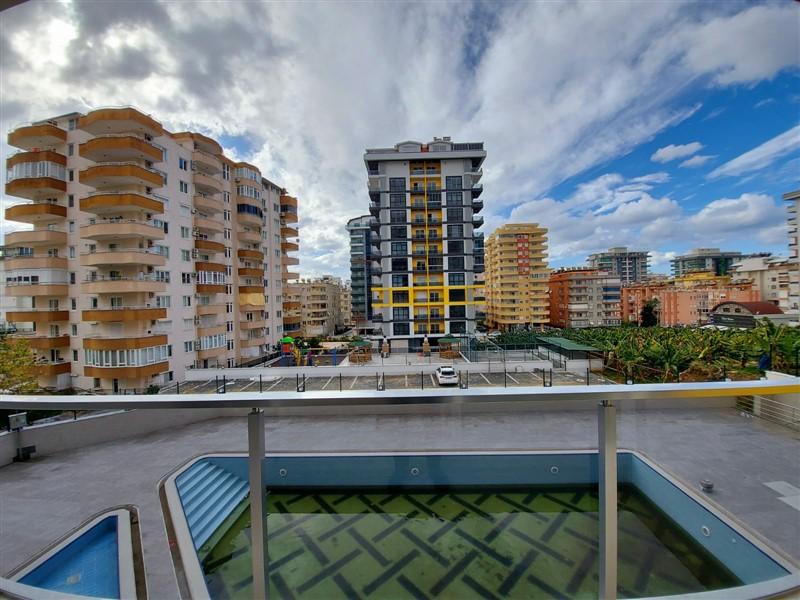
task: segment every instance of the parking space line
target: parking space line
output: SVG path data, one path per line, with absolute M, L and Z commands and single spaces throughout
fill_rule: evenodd
M 543 379 L 535 373 L 533 371 L 529 373 L 536 379 L 540 381 Z
M 350 389 L 353 389 L 358 379 L 358 376 L 355 376 L 352 383 L 351 382 Z
M 407 374 L 404 374 L 404 382 L 405 388 L 408 388 L 408 378 Z
M 479 372 L 478 374 L 481 376 L 488 385 L 491 385 L 491 383 L 486 377 L 484 374 Z
M 284 379 L 283 377 L 279 377 L 268 389 L 268 391 L 273 389 L 276 386 Z
M 437 384 L 437 383 L 436 379 L 435 379 L 433 374 L 430 374 L 431 382 L 432 380 L 432 385 L 436 386 Z
M 257 383 L 257 381 L 253 380 L 243 387 L 238 391 L 244 391 L 246 390 Z
M 330 377 L 325 383 L 322 387 L 321 389 L 323 390 L 327 388 L 327 387 L 333 379 L 333 377 Z
M 510 373 L 506 373 L 506 376 L 517 385 L 519 385 L 519 381 L 513 377 Z

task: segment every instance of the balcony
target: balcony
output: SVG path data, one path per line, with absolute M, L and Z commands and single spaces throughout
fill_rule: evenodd
M 81 291 L 85 294 L 111 294 L 134 293 L 155 293 L 164 292 L 167 286 L 166 282 L 151 276 L 134 277 L 98 275 L 94 274 L 94 277 L 90 277 L 84 280 L 81 285 Z
M 474 185 L 471 189 L 472 194 L 472 198 L 473 200 L 477 198 L 481 195 L 483 188 L 482 184 Z
M 223 190 L 222 183 L 214 177 L 208 175 L 199 171 L 195 171 L 193 177 L 193 181 L 196 191 L 208 195 L 220 194 Z
M 67 186 L 66 181 L 53 177 L 20 177 L 7 182 L 5 186 L 5 194 L 31 200 L 36 200 L 60 195 L 66 192 Z
M 195 289 L 198 294 L 218 294 L 226 292 L 226 285 L 222 284 L 197 283 Z
M 475 199 L 472 203 L 472 208 L 474 213 L 476 213 L 480 212 L 483 208 L 483 202 L 484 201 Z
M 78 128 L 95 135 L 117 134 L 124 133 L 135 133 L 142 136 L 147 135 L 156 137 L 163 135 L 164 131 L 160 123 L 149 116 L 131 107 L 123 107 L 119 108 L 104 108 L 93 111 L 81 117 L 78 122 Z
M 83 348 L 95 350 L 112 350 L 135 349 L 162 346 L 168 344 L 168 336 L 164 334 L 157 334 L 155 335 L 148 335 L 128 337 L 124 336 L 112 337 L 85 337 L 83 340 Z
M 50 247 L 65 246 L 67 242 L 67 235 L 65 231 L 53 228 L 49 229 L 39 229 L 10 232 L 5 235 L 5 244 L 6 248 L 25 247 L 50 246 Z
M 106 367 L 84 366 L 84 376 L 95 378 L 134 379 L 147 378 L 169 371 L 169 362 L 165 361 L 149 365 L 141 366 L 111 367 Z
M 112 162 L 143 161 L 161 162 L 164 158 L 162 149 L 141 137 L 125 134 L 113 134 L 95 137 L 79 145 L 79 155 L 92 161 L 105 163 Z
M 473 227 L 478 228 L 482 226 L 484 222 L 484 218 L 481 216 L 477 216 L 479 217 L 473 217 L 472 221 Z
M 69 284 L 65 283 L 27 283 L 23 282 L 17 283 L 5 283 L 5 293 L 10 297 L 57 297 L 69 295 Z M 66 279 L 66 271 L 63 271 L 63 275 Z
M 224 224 L 220 221 L 198 215 L 194 215 L 194 227 L 195 227 L 202 231 L 213 234 L 223 233 L 224 229 Z
M 205 173 L 213 176 L 222 172 L 222 163 L 218 157 L 213 154 L 200 150 L 195 150 L 192 155 L 192 164 L 194 168 Z
M 263 269 L 245 267 L 241 267 L 237 269 L 237 274 L 241 277 L 252 277 L 260 279 L 264 277 L 264 273 Z
M 144 211 L 153 214 L 164 214 L 164 202 L 153 195 L 147 195 L 131 192 L 103 192 L 99 193 L 95 192 L 80 200 L 80 207 L 81 211 L 100 215 L 105 214 L 117 215 L 121 212 Z
M 138 265 L 159 267 L 166 265 L 166 257 L 163 255 L 150 250 L 134 248 L 120 248 L 111 250 L 109 249 L 95 251 L 81 254 L 80 259 L 81 266 L 95 267 L 100 266 L 131 265 Z
M 63 374 L 67 374 L 71 373 L 71 363 L 68 361 L 51 361 L 43 360 L 33 365 L 33 372 L 38 377 L 51 377 Z
M 280 232 L 281 237 L 285 239 L 288 238 L 297 238 L 299 235 L 298 229 L 295 227 L 286 226 L 282 226 Z
M 226 333 L 226 325 L 223 323 L 218 323 L 215 322 L 211 323 L 200 323 L 197 327 L 197 336 L 201 337 L 218 335 Z
M 18 148 L 29 150 L 36 148 L 52 148 L 66 144 L 67 132 L 53 124 L 43 123 L 19 127 L 9 133 L 7 139 L 8 145 Z
M 50 256 L 34 256 L 21 255 L 9 257 L 5 261 L 5 270 L 32 269 L 53 269 L 66 270 L 68 263 L 66 257 Z
M 224 212 L 224 206 L 222 200 L 206 195 L 194 195 L 194 207 L 197 209 L 210 214 L 219 214 Z
M 81 238 L 85 239 L 100 240 L 125 239 L 160 240 L 165 238 L 164 230 L 160 227 L 156 227 L 151 223 L 146 221 L 132 220 L 115 219 L 111 220 L 103 220 L 81 226 L 80 230 Z
M 16 333 L 13 337 L 21 338 L 25 340 L 31 349 L 40 350 L 46 350 L 62 348 L 68 348 L 70 345 L 70 335 L 49 336 L 42 332 L 33 332 L 24 334 Z
M 262 217 L 257 214 L 253 214 L 246 212 L 237 212 L 237 218 L 238 222 L 244 225 L 248 225 L 252 227 L 261 227 L 263 221 Z
M 100 189 L 112 187 L 131 186 L 154 187 L 159 188 L 164 186 L 164 177 L 160 171 L 142 166 L 133 162 L 120 162 L 116 163 L 104 163 L 87 168 L 79 173 L 79 179 L 82 184 Z
M 239 325 L 240 329 L 246 330 L 262 328 L 266 327 L 268 324 L 266 320 L 262 319 L 246 320 L 240 320 Z
M 220 347 L 204 349 L 197 351 L 197 356 L 199 360 L 206 360 L 223 356 L 226 354 L 226 346 L 220 346 Z
M 264 257 L 263 253 L 259 250 L 245 249 L 238 249 L 237 252 L 237 257 L 241 259 L 250 259 L 255 260 L 262 261 Z
M 222 253 L 224 254 L 226 246 L 222 243 L 210 240 L 204 239 L 196 238 L 194 243 L 194 247 L 198 250 L 204 252 L 215 253 Z
M 281 250 L 284 252 L 291 252 L 299 250 L 299 244 L 294 242 L 286 241 L 281 241 Z
M 245 348 L 249 348 L 253 347 L 267 344 L 267 339 L 265 335 L 260 335 L 260 336 L 243 339 L 240 340 L 241 347 Z
M 264 294 L 264 289 L 263 285 L 239 285 L 238 288 L 240 294 Z
M 23 322 L 45 323 L 69 321 L 69 311 L 60 309 L 40 308 L 42 309 L 31 309 L 11 310 L 6 312 L 6 320 L 12 323 Z
M 110 309 L 94 309 L 82 311 L 82 320 L 86 322 L 120 322 L 143 321 L 152 321 L 166 318 L 167 314 L 166 308 L 157 308 L 147 305 L 141 306 L 122 306 Z

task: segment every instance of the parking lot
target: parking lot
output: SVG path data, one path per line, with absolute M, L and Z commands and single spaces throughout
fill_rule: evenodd
M 338 376 L 328 377 L 298 377 L 285 377 L 271 376 L 267 369 L 261 378 L 225 380 L 224 385 L 226 392 L 269 392 L 296 391 L 305 385 L 305 391 L 320 391 L 375 390 L 382 383 L 387 390 L 398 389 L 439 388 L 434 373 L 413 373 L 383 376 L 381 372 L 376 370 L 375 374 L 367 376 L 348 376 L 343 373 Z M 461 373 L 462 378 L 468 377 L 468 387 L 502 387 L 543 386 L 542 371 L 538 370 L 534 372 L 524 371 L 502 373 Z M 205 381 L 186 382 L 162 388 L 161 393 L 207 393 L 222 392 L 223 380 L 210 379 Z M 586 375 L 553 370 L 552 375 L 552 386 L 587 385 Z M 613 382 L 591 372 L 588 382 L 593 385 Z M 545 372 L 546 384 L 550 383 L 551 372 Z

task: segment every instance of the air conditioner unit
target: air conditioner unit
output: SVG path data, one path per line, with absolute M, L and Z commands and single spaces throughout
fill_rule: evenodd
M 194 350 L 197 351 L 201 349 L 201 345 L 199 341 L 195 341 L 194 344 Z
M 198 259 L 199 254 L 198 250 L 194 249 L 196 250 L 192 250 L 191 256 L 196 259 L 197 257 Z

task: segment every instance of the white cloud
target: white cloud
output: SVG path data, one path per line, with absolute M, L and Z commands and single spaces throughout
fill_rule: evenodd
M 658 149 L 651 157 L 651 161 L 662 163 L 668 162 L 694 154 L 703 148 L 703 145 L 698 142 L 691 142 L 691 143 L 680 145 L 675 145 L 671 144 L 667 146 Z
M 781 157 L 790 152 L 800 148 L 800 124 L 739 156 L 725 163 L 710 173 L 708 177 L 713 179 L 723 176 L 733 176 L 765 168 Z
M 696 155 L 682 162 L 678 165 L 683 168 L 694 168 L 702 166 L 715 157 L 715 155 Z

